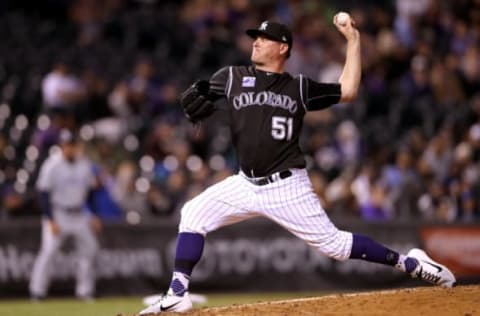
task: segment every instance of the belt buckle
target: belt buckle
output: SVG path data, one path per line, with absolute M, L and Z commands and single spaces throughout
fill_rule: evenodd
M 292 174 L 292 172 L 291 171 L 287 169 L 287 170 L 277 172 L 270 175 L 259 180 L 260 181 L 265 181 L 267 182 L 260 185 L 271 183 L 273 183 L 286 178 L 290 177 Z
M 283 179 L 290 177 L 293 173 L 288 169 L 286 170 L 280 171 L 264 177 L 255 179 L 253 178 L 246 177 L 246 179 L 250 182 L 255 185 L 261 186 L 276 182 Z

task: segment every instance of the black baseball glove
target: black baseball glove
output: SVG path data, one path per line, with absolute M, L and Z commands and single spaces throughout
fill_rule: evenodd
M 183 108 L 184 112 L 186 116 L 191 122 L 195 123 L 211 115 L 216 109 L 214 103 L 208 99 L 208 95 L 210 87 L 209 81 L 204 80 L 199 80 L 182 93 L 180 97 L 180 103 Z

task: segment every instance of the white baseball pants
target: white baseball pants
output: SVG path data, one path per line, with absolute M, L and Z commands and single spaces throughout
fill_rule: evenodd
M 339 260 L 345 260 L 349 258 L 352 246 L 352 233 L 338 230 L 328 217 L 315 194 L 306 169 L 291 169 L 292 176 L 261 186 L 249 182 L 242 173 L 231 176 L 210 187 L 196 197 L 185 204 L 181 213 L 180 232 L 198 233 L 204 235 L 221 227 L 259 216 L 269 218 L 326 255 Z
M 91 228 L 88 215 L 81 212 L 77 214 L 68 214 L 61 211 L 54 211 L 54 218 L 60 228 L 60 235 L 54 236 L 48 224 L 47 220 L 42 220 L 42 235 L 41 248 L 34 264 L 30 281 L 30 294 L 36 296 L 46 296 L 50 282 L 52 262 L 59 249 L 67 236 L 72 236 L 74 239 L 77 257 L 76 276 L 76 297 L 88 297 L 93 296 L 95 285 L 95 275 L 94 270 L 95 256 L 99 247 L 95 234 Z

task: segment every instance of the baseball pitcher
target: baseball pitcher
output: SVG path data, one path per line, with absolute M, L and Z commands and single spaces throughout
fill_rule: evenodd
M 96 181 L 91 163 L 87 159 L 80 156 L 78 142 L 73 134 L 69 131 L 63 130 L 60 135 L 61 152 L 51 155 L 42 165 L 37 183 L 43 216 L 42 225 L 42 235 L 41 248 L 34 264 L 30 282 L 30 292 L 32 299 L 41 299 L 46 297 L 50 280 L 52 261 L 67 236 L 71 236 L 74 238 L 77 254 L 76 296 L 80 299 L 88 300 L 93 297 L 95 284 L 94 263 L 95 255 L 98 249 L 96 234 L 101 228 L 100 220 L 94 215 L 86 212 L 85 205 L 88 199 L 92 196 Z
M 339 23 L 335 15 L 334 24 L 347 40 L 346 59 L 339 83 L 319 83 L 302 75 L 293 76 L 283 70 L 292 48 L 292 34 L 286 25 L 266 20 L 256 29 L 250 29 L 245 32 L 254 39 L 251 56 L 252 66 L 231 66 L 220 69 L 207 81 L 197 81 L 181 95 L 181 103 L 188 119 L 194 123 L 211 115 L 216 110 L 215 101 L 222 98 L 227 100 L 233 142 L 238 154 L 240 169 L 238 173 L 210 187 L 184 205 L 181 214 L 173 275 L 169 290 L 160 300 L 141 311 L 140 315 L 169 311 L 184 312 L 193 308 L 188 293 L 190 274 L 202 255 L 205 236 L 218 228 L 251 218 L 262 216 L 274 221 L 324 254 L 337 260 L 358 259 L 392 266 L 411 275 L 444 287 L 451 287 L 455 281 L 454 275 L 444 266 L 433 261 L 421 249 L 413 249 L 405 255 L 389 249 L 366 236 L 340 230 L 330 221 L 313 190 L 306 170 L 304 157 L 299 147 L 299 140 L 303 118 L 307 112 L 321 110 L 339 102 L 352 102 L 357 95 L 361 74 L 360 35 L 349 15 L 346 22 Z

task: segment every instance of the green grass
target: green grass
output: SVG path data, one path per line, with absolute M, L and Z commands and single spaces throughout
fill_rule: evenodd
M 93 302 L 87 303 L 72 299 L 49 299 L 39 302 L 32 302 L 28 300 L 0 300 L 0 315 L 3 316 L 115 316 L 119 314 L 128 315 L 133 315 L 142 309 L 142 297 L 128 297 L 120 298 L 101 298 Z M 322 293 L 314 293 L 296 292 L 294 293 L 270 293 L 248 294 L 217 294 L 207 295 L 208 301 L 204 306 L 222 306 L 234 304 L 239 304 L 252 303 L 264 301 L 289 299 L 303 297 L 319 296 Z

